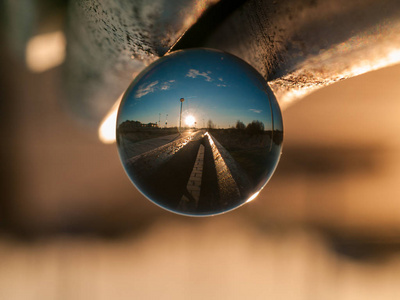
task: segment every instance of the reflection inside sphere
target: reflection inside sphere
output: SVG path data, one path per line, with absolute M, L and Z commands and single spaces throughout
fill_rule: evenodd
M 195 120 L 194 116 L 190 115 L 186 117 L 185 122 L 187 126 L 191 127 L 195 124 Z
M 188 215 L 212 215 L 226 212 L 254 198 L 267 182 L 275 169 L 280 156 L 283 137 L 282 117 L 278 104 L 269 87 L 261 75 L 245 62 L 230 54 L 214 50 L 204 49 L 192 49 L 172 53 L 158 60 L 143 71 L 134 81 L 125 94 L 121 103 L 117 120 L 117 142 L 121 160 L 130 179 L 141 192 L 153 202 L 170 211 Z

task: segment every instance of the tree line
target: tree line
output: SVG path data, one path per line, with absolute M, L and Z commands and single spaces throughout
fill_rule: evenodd
M 235 129 L 243 131 L 254 132 L 262 132 L 265 130 L 265 126 L 264 125 L 261 121 L 257 120 L 254 120 L 246 126 L 242 121 L 238 120 L 237 120 L 236 124 L 233 128 L 232 126 L 231 129 Z M 208 120 L 207 125 L 208 130 L 213 129 L 216 127 L 212 120 Z

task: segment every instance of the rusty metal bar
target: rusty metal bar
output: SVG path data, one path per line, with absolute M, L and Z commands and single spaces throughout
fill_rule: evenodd
M 69 5 L 69 13 L 67 35 L 67 60 L 65 66 L 65 88 L 69 104 L 75 113 L 96 126 L 136 75 L 149 63 L 166 53 L 207 8 L 219 0 L 178 0 L 172 1 L 154 0 L 150 1 L 138 0 L 72 0 Z
M 269 82 L 278 100 L 283 108 L 312 91 L 335 82 L 395 63 L 400 62 L 400 2 L 396 0 L 292 0 L 272 1 L 250 0 L 245 3 L 236 3 L 235 11 L 224 12 L 220 5 L 211 6 L 218 0 L 198 1 L 191 0 L 161 1 L 73 0 L 70 6 L 69 16 L 68 52 L 66 84 L 69 104 L 86 119 L 97 125 L 113 103 L 127 87 L 134 76 L 148 63 L 165 54 L 169 50 L 198 46 L 220 49 L 237 55 L 255 67 Z M 219 7 L 222 18 L 218 21 L 212 13 L 214 7 Z M 197 20 L 196 31 L 188 30 Z M 204 26 L 211 22 L 214 26 Z M 207 7 L 212 7 L 205 13 Z
M 293 0 L 273 1 L 249 0 L 212 32 L 202 46 L 224 50 L 239 56 L 257 69 L 269 83 L 283 108 L 320 87 L 376 69 L 400 62 L 400 2 L 395 0 Z

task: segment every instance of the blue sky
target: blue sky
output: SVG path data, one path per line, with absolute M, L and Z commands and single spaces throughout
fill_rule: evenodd
M 178 52 L 160 59 L 143 73 L 141 73 L 128 90 L 122 102 L 118 119 L 118 124 L 128 120 L 135 120 L 143 123 L 158 122 L 161 113 L 161 125 L 163 127 L 168 113 L 168 127 L 179 126 L 180 98 L 184 98 L 182 118 L 184 120 L 186 116 L 191 115 L 196 119 L 198 129 L 210 119 L 220 128 L 225 128 L 235 125 L 238 119 L 246 124 L 254 120 L 258 120 L 264 123 L 266 130 L 271 127 L 271 114 L 269 101 L 265 92 L 266 86 L 264 80 L 243 62 L 226 53 L 203 50 L 189 50 Z

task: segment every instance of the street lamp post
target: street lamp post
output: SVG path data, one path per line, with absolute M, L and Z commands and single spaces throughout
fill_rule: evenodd
M 179 127 L 179 131 L 181 131 L 181 127 L 182 115 L 182 108 L 184 100 L 184 98 L 180 98 L 181 105 L 180 106 L 180 116 Z

